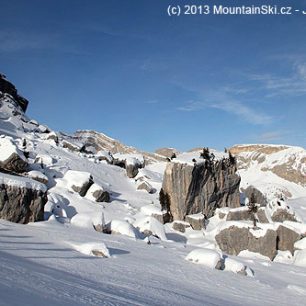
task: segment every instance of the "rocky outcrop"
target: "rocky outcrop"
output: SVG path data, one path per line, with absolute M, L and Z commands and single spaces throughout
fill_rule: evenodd
M 252 228 L 245 226 L 232 225 L 220 231 L 215 238 L 221 250 L 231 255 L 237 255 L 242 251 L 247 250 L 253 252 L 269 257 L 272 261 L 278 250 L 283 251 L 290 251 L 293 256 L 295 248 L 294 247 L 295 242 L 302 238 L 300 234 L 285 226 L 279 225 L 276 230 L 272 224 L 269 228 L 262 229 L 260 228 Z
M 226 221 L 236 221 L 249 220 L 253 220 L 252 214 L 250 212 L 248 208 L 249 207 L 241 207 L 243 208 L 231 209 L 228 213 L 226 219 Z
M 33 180 L 5 174 L 0 174 L 0 218 L 2 218 L 12 222 L 25 224 L 29 222 L 42 221 L 44 220 L 44 206 L 47 201 L 47 190 L 46 186 Z
M 291 229 L 282 225 L 280 225 L 277 229 L 277 249 L 283 251 L 290 251 L 292 255 L 294 254 L 294 250 L 295 250 L 294 246 L 295 242 L 301 239 L 302 237 L 298 233 Z
M 16 87 L 6 79 L 6 77 L 2 74 L 0 74 L 0 92 L 9 94 L 9 95 L 13 97 L 17 103 L 25 113 L 26 110 L 28 105 L 28 100 L 27 100 L 18 94 Z
M 260 206 L 266 206 L 267 204 L 267 200 L 264 194 L 256 188 L 253 186 L 249 186 L 243 191 L 246 197 L 250 200 L 251 196 L 253 196 L 253 200 L 256 201 L 254 202 L 260 204 Z
M 170 159 L 175 158 L 179 153 L 176 149 L 172 148 L 160 148 L 155 151 L 156 154 L 163 156 Z
M 277 209 L 272 215 L 271 218 L 273 222 L 279 222 L 290 221 L 297 222 L 297 220 L 294 213 L 292 213 L 285 209 L 279 208 L 281 209 Z
M 184 220 L 187 215 L 201 213 L 209 217 L 213 215 L 216 208 L 221 207 L 240 207 L 240 197 L 239 190 L 240 178 L 236 173 L 236 165 L 228 159 L 223 159 L 212 162 L 207 161 L 195 164 L 194 166 L 180 163 L 168 163 L 164 174 L 164 178 L 160 198 L 162 209 L 168 211 L 169 215 L 175 220 Z
M 259 253 L 270 258 L 271 260 L 275 257 L 277 248 L 276 249 L 277 243 L 277 235 L 275 231 L 269 229 L 263 234 L 259 236 L 253 235 L 249 228 L 245 227 L 239 227 L 234 225 L 222 230 L 215 238 L 221 250 L 231 255 L 238 255 L 241 251 L 246 250 L 253 252 Z

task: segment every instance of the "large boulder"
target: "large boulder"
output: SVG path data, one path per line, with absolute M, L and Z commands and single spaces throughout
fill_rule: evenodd
M 135 155 L 136 156 L 125 154 L 120 154 L 118 153 L 113 156 L 113 161 L 111 162 L 115 165 L 123 168 L 126 169 L 127 177 L 132 178 L 136 177 L 139 171 L 139 169 L 144 167 L 145 162 L 144 161 L 143 156 Z
M 226 221 L 236 221 L 249 220 L 253 220 L 252 217 L 252 215 L 249 210 L 248 207 L 238 207 L 240 208 L 231 209 L 228 213 L 226 219 Z
M 29 222 L 42 221 L 44 220 L 44 206 L 47 201 L 47 189 L 45 185 L 31 179 L 5 174 L 0 174 L 0 218 L 2 218 L 12 222 L 25 224 Z
M 27 169 L 28 164 L 24 155 L 17 147 L 13 141 L 12 138 L 8 137 L 1 137 L 0 140 L 0 170 L 3 170 L 9 172 L 13 172 L 18 173 L 23 172 Z
M 253 186 L 249 186 L 243 191 L 246 198 L 247 197 L 250 201 L 251 196 L 253 196 L 253 200 L 256 201 L 254 202 L 260 204 L 260 206 L 266 206 L 268 202 L 266 196 L 259 190 Z
M 283 251 L 290 251 L 293 256 L 295 248 L 294 246 L 295 242 L 296 242 L 302 238 L 299 233 L 285 226 L 281 225 L 277 228 L 277 249 Z
M 285 200 L 281 199 L 272 199 L 268 204 L 266 208 L 267 213 L 270 215 L 272 221 L 275 222 L 279 222 L 290 221 L 297 222 L 299 221 L 295 214 L 294 210 L 287 204 Z
M 270 258 L 271 260 L 275 257 L 277 248 L 277 235 L 275 231 L 271 229 L 267 229 L 266 231 L 261 231 L 256 233 L 256 230 L 252 230 L 247 227 L 241 227 L 233 225 L 222 230 L 217 234 L 215 238 L 221 250 L 231 255 L 238 255 L 241 251 L 248 250 L 254 252 L 259 253 Z
M 86 198 L 87 198 L 93 201 L 100 202 L 110 202 L 110 196 L 109 192 L 103 189 L 103 187 L 99 186 L 99 185 L 95 183 L 91 185 L 86 194 Z
M 80 196 L 84 197 L 91 186 L 94 182 L 93 183 L 93 178 L 90 173 L 81 171 L 68 170 L 65 174 L 63 178 L 63 181 L 65 181 L 67 185 L 70 190 L 79 193 Z
M 201 213 L 197 213 L 199 214 L 188 215 L 185 217 L 185 221 L 189 223 L 191 227 L 195 230 L 200 230 L 205 227 L 205 216 Z
M 228 159 L 201 162 L 193 165 L 174 162 L 168 163 L 164 174 L 164 178 L 162 188 L 160 195 L 160 201 L 163 209 L 168 211 L 174 220 L 184 220 L 186 215 L 202 213 L 209 217 L 213 215 L 216 208 L 221 207 L 229 207 L 234 208 L 240 206 L 240 195 L 239 190 L 240 178 L 236 173 L 236 165 Z

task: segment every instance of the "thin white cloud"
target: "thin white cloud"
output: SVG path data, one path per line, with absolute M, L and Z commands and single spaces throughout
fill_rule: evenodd
M 259 125 L 263 125 L 271 123 L 274 119 L 272 117 L 266 114 L 252 108 L 240 102 L 228 101 L 230 102 L 224 102 L 211 104 L 210 107 L 222 110 L 226 112 L 234 114 L 238 116 L 244 120 L 252 124 Z
M 189 101 L 184 105 L 177 108 L 181 111 L 190 112 L 199 111 L 207 108 L 211 108 L 220 110 L 237 116 L 243 120 L 249 123 L 256 125 L 265 125 L 270 123 L 273 121 L 273 117 L 254 109 L 247 105 L 237 101 L 229 101 L 221 102 L 209 103 L 198 101 Z

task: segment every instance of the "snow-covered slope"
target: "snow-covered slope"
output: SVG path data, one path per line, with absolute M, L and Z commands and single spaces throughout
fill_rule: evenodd
M 306 197 L 306 152 L 305 148 L 280 145 L 238 145 L 240 146 L 235 146 L 230 149 L 231 153 L 237 156 L 239 172 L 242 178 L 241 188 L 245 188 L 249 185 L 253 185 L 269 197 L 269 195 L 282 195 L 288 198 Z

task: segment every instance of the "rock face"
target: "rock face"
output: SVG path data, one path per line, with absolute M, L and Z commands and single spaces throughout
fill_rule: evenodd
M 175 157 L 179 153 L 176 149 L 172 148 L 160 148 L 155 151 L 156 154 L 163 156 L 170 159 Z
M 298 233 L 282 225 L 280 225 L 277 230 L 277 249 L 282 250 L 280 251 L 285 251 L 289 250 L 293 256 L 294 253 L 294 243 L 302 238 L 301 237 Z
M 272 221 L 275 222 L 279 222 L 290 221 L 297 222 L 296 217 L 295 219 L 295 214 L 293 213 L 288 212 L 286 209 L 277 209 L 273 214 L 271 217 Z
M 1 174 L 0 191 L 0 218 L 2 218 L 12 222 L 25 224 L 29 222 L 42 221 L 44 220 L 44 206 L 47 201 L 47 195 L 45 186 L 30 179 L 26 179 L 15 176 Z M 5 177 L 5 180 L 2 178 Z
M 6 93 L 12 96 L 13 97 L 24 112 L 26 111 L 28 105 L 28 101 L 24 98 L 19 95 L 14 85 L 7 80 L 3 74 L 0 74 L 0 90 L 2 93 Z
M 253 186 L 248 186 L 244 191 L 245 196 L 249 199 L 251 198 L 251 195 L 253 195 L 255 203 L 261 204 L 259 205 L 261 206 L 266 206 L 267 204 L 267 200 L 263 193 Z
M 194 166 L 180 163 L 168 163 L 164 174 L 164 178 L 162 188 L 160 195 L 160 200 L 163 210 L 167 210 L 169 214 L 175 220 L 184 220 L 186 215 L 202 213 L 209 217 L 213 215 L 216 208 L 221 207 L 230 207 L 234 208 L 240 206 L 240 197 L 239 190 L 240 178 L 236 173 L 236 165 L 228 159 L 223 159 L 213 162 L 207 162 L 196 163 Z
M 259 253 L 270 258 L 271 260 L 275 257 L 277 248 L 277 235 L 275 231 L 268 229 L 265 234 L 258 237 L 253 235 L 249 228 L 235 226 L 231 226 L 223 230 L 215 237 L 220 249 L 228 254 L 233 255 L 238 255 L 241 251 L 246 250 L 253 252 Z

